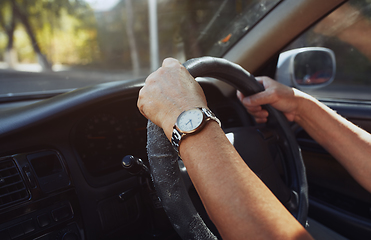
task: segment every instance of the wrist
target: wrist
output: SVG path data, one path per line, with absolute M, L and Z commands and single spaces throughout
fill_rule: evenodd
M 177 110 L 172 112 L 171 116 L 169 116 L 162 122 L 162 126 L 161 127 L 163 130 L 165 134 L 169 140 L 170 142 L 172 135 L 173 127 L 175 124 L 178 117 L 181 113 L 183 111 Z
M 213 121 L 217 123 L 221 127 L 221 123 L 220 121 L 211 110 L 203 107 L 196 107 L 188 110 L 184 111 L 179 115 L 173 128 L 171 142 L 175 150 L 179 152 L 179 147 L 183 139 L 193 135 L 196 135 L 203 131 L 203 129 L 209 122 Z
M 187 149 L 191 149 L 192 152 L 193 150 L 192 146 L 201 146 L 201 142 L 203 144 L 209 145 L 210 144 L 210 140 L 215 140 L 215 136 L 218 135 L 226 137 L 222 129 L 218 123 L 219 122 L 213 121 L 209 121 L 198 134 L 190 135 L 188 136 L 182 140 L 182 144 L 180 144 L 178 151 L 180 156 L 182 156 L 182 159 L 187 158 L 186 151 Z
M 199 105 L 201 106 L 183 106 L 179 108 L 169 110 L 168 114 L 165 116 L 165 120 L 163 122 L 162 120 L 162 125 L 160 126 L 163 130 L 168 139 L 171 141 L 171 140 L 173 129 L 176 123 L 178 118 L 181 114 L 182 113 L 188 110 L 198 107 L 204 108 L 208 109 L 207 106 Z
M 296 89 L 295 90 L 295 95 L 297 98 L 297 109 L 295 113 L 295 116 L 294 121 L 300 125 L 300 123 L 306 119 L 308 114 L 312 114 L 311 113 L 310 109 L 314 106 L 312 105 L 318 105 L 315 103 L 319 101 L 318 100 L 311 96 L 303 92 Z

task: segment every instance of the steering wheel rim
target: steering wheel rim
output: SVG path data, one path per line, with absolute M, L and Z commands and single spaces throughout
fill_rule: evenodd
M 147 128 L 147 144 L 148 158 L 151 170 L 151 174 L 157 193 L 168 216 L 174 228 L 183 239 L 217 239 L 207 227 L 195 209 L 183 183 L 178 164 L 178 155 L 170 143 L 161 129 L 149 121 Z M 308 195 L 305 169 L 301 154 L 294 135 L 286 118 L 282 113 L 267 104 L 264 108 L 269 112 L 269 119 L 267 125 L 276 128 L 280 133 L 280 137 L 283 142 L 282 146 L 285 146 L 285 160 L 291 180 L 289 188 L 291 192 L 291 199 L 283 204 L 304 227 L 306 223 L 308 207 Z M 202 57 L 189 60 L 183 64 L 193 77 L 212 77 L 226 82 L 242 92 L 245 97 L 264 90 L 264 87 L 249 73 L 240 66 L 224 59 L 211 57 Z

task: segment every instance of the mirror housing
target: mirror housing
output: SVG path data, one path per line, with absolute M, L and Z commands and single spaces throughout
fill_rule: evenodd
M 333 51 L 327 48 L 319 47 L 307 47 L 303 48 L 295 49 L 281 53 L 278 60 L 275 79 L 279 82 L 288 86 L 305 90 L 319 88 L 329 85 L 334 80 L 336 69 L 336 64 L 335 55 Z

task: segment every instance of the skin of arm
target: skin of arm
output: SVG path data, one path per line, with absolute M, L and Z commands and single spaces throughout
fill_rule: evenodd
M 226 137 L 223 131 L 216 122 L 210 121 L 203 130 L 196 134 L 189 136 L 182 141 L 179 150 L 190 177 L 209 215 L 224 239 L 313 239 L 244 162 Z M 181 112 L 196 107 L 207 107 L 205 96 L 199 84 L 192 78 L 184 67 L 176 59 L 165 59 L 161 68 L 149 76 L 139 94 L 138 101 L 138 107 L 142 114 L 164 130 L 166 136 L 170 139 L 174 123 Z
M 266 91 L 245 98 L 239 91 L 237 95 L 247 109 L 255 118 L 257 122 L 262 123 L 267 121 L 268 113 L 260 106 L 266 104 L 270 104 L 285 114 L 289 121 L 294 121 L 304 128 L 310 136 L 320 144 L 341 163 L 358 182 L 371 193 L 371 181 L 369 176 L 371 175 L 371 135 L 362 129 L 354 125 L 314 98 L 298 90 L 287 87 L 267 77 L 256 78 L 265 86 Z

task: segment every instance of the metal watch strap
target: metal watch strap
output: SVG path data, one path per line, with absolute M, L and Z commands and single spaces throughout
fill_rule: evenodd
M 173 130 L 171 140 L 171 142 L 174 148 L 178 153 L 179 151 L 179 147 L 181 139 L 184 134 L 179 131 L 174 127 Z
M 175 150 L 179 153 L 179 149 L 180 143 L 184 134 L 185 133 L 180 132 L 176 127 L 176 125 L 174 125 L 171 140 L 171 142 Z M 221 122 L 211 110 L 204 108 L 200 108 L 200 110 L 204 113 L 206 117 L 205 122 L 212 120 L 216 121 L 219 125 L 220 126 L 221 126 Z
M 205 108 L 201 108 L 201 110 L 205 113 L 206 117 L 217 122 L 221 128 L 221 123 L 219 119 L 216 116 L 211 110 Z M 208 119 L 205 120 L 208 121 Z

